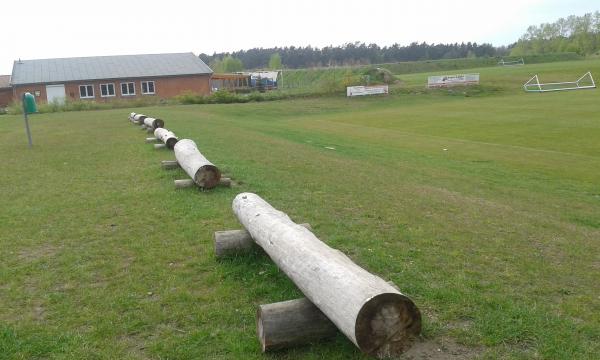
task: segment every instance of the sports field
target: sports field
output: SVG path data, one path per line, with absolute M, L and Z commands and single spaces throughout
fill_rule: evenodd
M 483 84 L 478 91 L 413 92 L 424 85 L 428 74 L 401 75 L 402 89 L 387 97 L 355 98 L 333 97 L 226 105 L 195 105 L 45 114 L 31 116 L 34 147 L 28 150 L 22 116 L 0 116 L 1 189 L 0 226 L 0 359 L 366 359 L 344 336 L 270 355 L 261 354 L 255 332 L 256 305 L 301 297 L 294 285 L 262 252 L 216 261 L 212 246 L 213 231 L 241 228 L 230 209 L 233 197 L 244 190 L 257 193 L 298 222 L 309 222 L 320 239 L 341 251 L 368 270 L 397 284 L 420 307 L 424 322 L 423 339 L 409 355 L 415 358 L 442 359 L 490 358 L 591 359 L 600 354 L 600 89 L 540 94 L 526 93 L 519 87 L 537 72 L 542 81 L 570 81 L 589 71 L 600 78 L 600 60 L 479 69 Z M 238 184 L 202 193 L 195 189 L 174 189 L 172 180 L 186 177 L 182 170 L 161 170 L 159 160 L 175 159 L 173 153 L 144 143 L 145 133 L 126 119 L 131 110 L 161 118 L 178 136 L 195 140 L 203 154 Z

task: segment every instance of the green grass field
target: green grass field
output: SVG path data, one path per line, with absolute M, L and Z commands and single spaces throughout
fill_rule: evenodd
M 543 80 L 573 80 L 589 70 L 600 76 L 600 59 L 509 68 L 474 69 L 482 74 L 482 93 L 467 97 L 459 90 L 351 99 L 336 97 L 242 104 L 177 106 L 36 115 L 31 118 L 34 147 L 28 150 L 22 116 L 0 116 L 0 132 L 2 204 L 0 214 L 0 359 L 365 359 L 344 336 L 270 355 L 260 354 L 255 327 L 256 305 L 302 296 L 290 281 L 260 252 L 217 262 L 213 256 L 212 232 L 240 227 L 231 210 L 231 201 L 239 191 L 254 191 L 298 222 L 309 222 L 320 239 L 341 250 L 366 269 L 396 283 L 420 307 L 424 320 L 423 342 L 438 350 L 428 358 L 593 359 L 600 351 L 600 89 L 528 95 L 519 86 L 537 72 Z M 194 139 L 203 153 L 239 184 L 203 193 L 195 189 L 174 190 L 172 180 L 185 177 L 181 170 L 162 171 L 158 161 L 175 158 L 172 152 L 144 144 L 145 133 L 126 121 L 131 110 L 164 118 L 166 126 L 181 137 Z M 421 87 L 427 74 L 401 75 L 406 88 Z

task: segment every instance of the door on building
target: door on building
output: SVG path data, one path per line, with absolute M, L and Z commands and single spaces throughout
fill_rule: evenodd
M 46 88 L 47 102 L 49 103 L 53 102 L 57 102 L 61 104 L 64 104 L 66 96 L 65 92 L 65 88 L 64 84 L 60 84 L 58 85 L 47 85 Z

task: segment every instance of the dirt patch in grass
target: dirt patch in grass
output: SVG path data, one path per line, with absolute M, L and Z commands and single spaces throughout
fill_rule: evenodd
M 482 354 L 483 348 L 472 348 L 461 345 L 448 339 L 434 339 L 432 340 L 421 340 L 417 342 L 406 352 L 401 357 L 402 360 L 459 360 L 476 359 Z
M 43 244 L 43 245 L 35 247 L 26 248 L 19 251 L 18 256 L 19 261 L 28 263 L 47 258 L 53 257 L 59 253 L 61 249 L 61 247 L 48 244 Z

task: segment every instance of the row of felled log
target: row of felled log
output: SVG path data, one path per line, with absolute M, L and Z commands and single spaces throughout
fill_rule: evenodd
M 396 357 L 409 348 L 421 331 L 421 315 L 414 302 L 393 285 L 361 268 L 343 253 L 328 246 L 317 238 L 308 224 L 296 224 L 284 213 L 276 209 L 255 193 L 240 193 L 233 199 L 232 210 L 245 230 L 218 231 L 214 236 L 216 257 L 222 257 L 246 252 L 254 247 L 260 247 L 304 294 L 305 298 L 258 306 L 257 312 L 257 333 L 263 352 L 279 349 L 332 337 L 341 332 L 363 352 L 378 358 Z M 221 171 L 200 153 L 194 141 L 187 139 L 179 139 L 172 133 L 153 119 L 132 113 L 131 121 L 153 129 L 155 142 L 161 141 L 164 148 L 174 149 L 176 161 L 162 161 L 162 167 L 166 169 L 181 168 L 187 173 L 190 179 L 176 181 L 176 186 L 196 185 L 208 189 L 218 185 L 221 179 Z
M 151 143 L 162 142 L 154 145 L 155 149 L 166 148 L 174 150 L 177 166 L 182 168 L 192 179 L 175 180 L 175 186 L 179 188 L 193 186 L 195 185 L 203 189 L 211 189 L 220 184 L 230 187 L 231 179 L 225 179 L 222 182 L 220 170 L 205 157 L 199 150 L 195 142 L 189 139 L 185 139 L 179 140 L 173 132 L 164 127 L 164 121 L 160 119 L 149 117 L 143 114 L 131 113 L 129 117 L 130 121 L 152 131 L 155 138 L 147 138 L 146 141 Z

